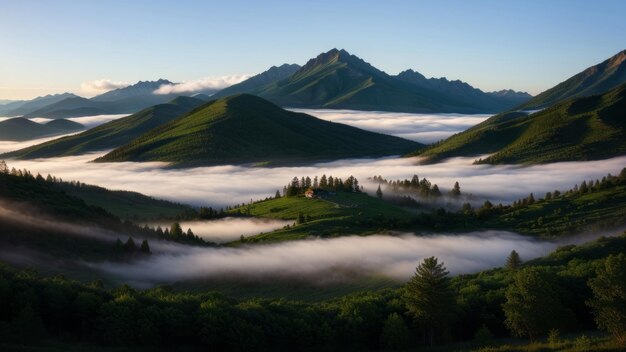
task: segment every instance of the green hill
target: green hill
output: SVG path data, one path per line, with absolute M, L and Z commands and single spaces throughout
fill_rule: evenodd
M 311 236 L 326 237 L 372 233 L 384 229 L 388 230 L 393 229 L 393 223 L 410 220 L 414 214 L 400 207 L 364 193 L 342 192 L 337 192 L 336 195 L 323 199 L 310 199 L 303 196 L 296 196 L 276 198 L 262 201 L 230 210 L 236 214 L 240 213 L 263 218 L 272 218 L 296 221 L 300 213 L 307 218 L 307 222 L 298 225 L 255 236 L 250 239 L 255 242 L 260 241 L 267 242 L 286 241 L 306 238 Z
M 540 94 L 517 108 L 519 110 L 533 110 L 547 107 L 561 101 L 573 98 L 601 94 L 618 86 L 626 83 L 626 49 L 601 63 L 590 67 L 552 88 Z
M 478 163 L 538 163 L 562 161 L 587 160 L 601 159 L 626 154 L 626 146 L 626 84 L 601 95 L 574 99 L 557 104 L 549 108 L 530 115 L 518 112 L 510 112 L 497 115 L 463 132 L 450 137 L 444 141 L 412 154 L 422 156 L 431 162 L 454 156 L 474 156 L 492 154 Z
M 23 159 L 44 158 L 83 154 L 89 152 L 111 149 L 124 144 L 145 133 L 205 103 L 203 100 L 187 97 L 179 97 L 166 104 L 162 104 L 151 107 L 129 116 L 106 123 L 76 135 L 65 137 L 5 154 L 4 158 L 16 158 Z
M 511 105 L 503 104 L 498 97 L 490 96 L 462 82 L 452 82 L 442 79 L 434 83 L 428 80 L 429 84 L 416 84 L 414 80 L 389 75 L 344 50 L 333 49 L 310 60 L 302 67 L 287 78 L 267 84 L 245 87 L 247 81 L 224 90 L 229 91 L 242 92 L 257 95 L 284 107 L 372 110 L 407 112 L 455 112 L 464 113 L 497 112 Z M 444 88 L 441 88 L 441 83 L 445 80 Z M 221 91 L 218 96 L 223 95 Z
M 22 141 L 57 135 L 84 129 L 84 126 L 78 123 L 66 120 L 62 120 L 52 121 L 46 124 L 42 124 L 34 122 L 28 119 L 19 117 L 6 120 L 0 122 L 0 141 Z
M 304 114 L 287 111 L 263 99 L 250 95 L 238 95 L 211 102 L 191 113 L 168 123 L 141 136 L 95 161 L 102 162 L 125 161 L 163 161 L 178 165 L 211 165 L 231 163 L 240 164 L 252 163 L 268 165 L 287 164 L 297 164 L 345 158 L 376 157 L 406 153 L 412 148 L 419 148 L 421 144 L 399 138 L 366 131 L 345 125 L 326 121 Z

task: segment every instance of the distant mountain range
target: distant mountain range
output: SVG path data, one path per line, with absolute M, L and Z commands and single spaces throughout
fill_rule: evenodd
M 365 131 L 354 127 L 322 120 L 305 114 L 291 112 L 258 97 L 244 94 L 232 96 L 213 101 L 190 113 L 182 116 L 151 131 L 110 152 L 95 161 L 102 162 L 127 161 L 164 161 L 180 166 L 200 165 L 237 164 L 276 165 L 297 164 L 357 157 L 376 157 L 408 153 L 412 149 L 422 147 L 418 143 L 391 136 Z
M 199 93 L 212 98 L 222 98 L 230 95 L 245 93 L 257 95 L 284 107 L 315 108 L 329 108 L 413 112 L 493 113 L 505 110 L 522 103 L 531 97 L 526 93 L 510 92 L 486 93 L 460 81 L 450 81 L 445 78 L 426 78 L 415 71 L 407 70 L 396 76 L 391 76 L 344 50 L 333 49 L 310 60 L 302 67 L 296 64 L 285 64 L 271 68 L 242 82 L 219 91 L 207 90 Z M 191 94 L 153 94 L 161 86 L 175 84 L 168 80 L 160 79 L 155 81 L 141 81 L 133 85 L 108 92 L 89 99 L 69 93 L 38 98 L 31 101 L 10 103 L 0 106 L 0 116 L 46 117 L 52 119 L 103 114 L 133 113 L 151 106 L 169 101 L 177 96 Z
M 590 67 L 554 87 L 545 91 L 518 107 L 517 110 L 534 110 L 544 108 L 552 105 L 558 102 L 572 98 L 589 96 L 603 93 L 620 85 L 626 82 L 626 50 L 624 50 L 599 64 Z
M 4 121 L 0 121 L 0 141 L 22 141 L 68 133 L 78 131 L 86 128 L 81 124 L 67 120 L 56 120 L 43 124 L 34 122 L 25 118 L 13 118 Z
M 48 95 L 40 97 L 27 101 L 19 101 L 11 102 L 7 104 L 0 106 L 0 116 L 20 116 L 30 112 L 34 111 L 47 105 L 53 104 L 68 98 L 72 98 L 79 97 L 71 93 L 64 93 L 60 94 Z
M 344 50 L 333 49 L 310 60 L 304 66 L 297 69 L 297 65 L 281 66 L 280 74 L 273 75 L 275 80 L 262 80 L 258 78 L 271 74 L 271 69 L 262 74 L 218 92 L 215 96 L 222 97 L 234 93 L 247 93 L 257 95 L 284 107 L 349 109 L 409 112 L 442 112 L 481 113 L 498 112 L 512 107 L 531 97 L 524 93 L 513 97 L 502 95 L 485 93 L 463 82 L 440 79 L 427 79 L 419 73 L 409 70 L 397 76 L 391 76 Z
M 104 93 L 89 99 L 69 93 L 47 96 L 24 102 L 15 102 L 0 106 L 0 116 L 20 116 L 28 118 L 40 117 L 53 119 L 106 114 L 116 114 L 133 113 L 157 104 L 166 103 L 180 94 L 154 94 L 154 91 L 163 85 L 173 83 L 167 80 L 160 79 L 156 81 L 141 81 L 136 84 Z
M 626 154 L 626 83 L 603 94 L 567 100 L 530 115 L 520 112 L 510 112 L 497 115 L 463 132 L 453 136 L 444 141 L 412 154 L 424 157 L 431 162 L 454 156 L 474 156 L 490 154 L 487 158 L 478 161 L 478 163 L 498 164 L 503 163 L 538 163 L 562 161 L 602 159 Z
M 112 149 L 129 142 L 143 134 L 174 119 L 179 116 L 191 111 L 205 103 L 203 100 L 189 97 L 179 97 L 167 103 L 156 105 L 129 116 L 111 121 L 78 134 L 57 139 L 6 154 L 2 157 L 7 157 L 23 159 L 46 158 L 73 155 L 78 155 L 90 152 Z

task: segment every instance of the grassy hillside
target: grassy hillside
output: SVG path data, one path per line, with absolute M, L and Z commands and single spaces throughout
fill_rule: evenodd
M 506 229 L 529 235 L 549 236 L 566 235 L 572 233 L 583 233 L 605 231 L 626 226 L 626 174 L 625 170 L 619 177 L 606 178 L 597 185 L 591 185 L 589 181 L 585 182 L 586 191 L 580 191 L 578 187 L 558 196 L 551 194 L 548 200 L 543 195 L 531 204 L 513 206 L 501 212 L 493 210 L 497 215 L 489 217 L 487 210 L 482 217 L 479 213 L 478 218 L 483 226 L 491 228 Z
M 528 116 L 518 112 L 511 112 L 497 115 L 467 130 L 429 147 L 411 154 L 422 156 L 431 162 L 454 156 L 476 156 L 486 154 L 490 156 L 477 162 L 494 164 L 503 163 L 538 163 L 562 161 L 587 160 L 601 159 L 626 154 L 626 148 L 626 84 L 600 95 L 569 100 Z
M 196 108 L 205 102 L 201 100 L 187 97 L 178 97 L 169 103 L 153 106 L 132 115 L 109 122 L 76 135 L 65 137 L 5 154 L 4 157 L 22 159 L 45 158 L 82 154 L 97 151 L 111 149 L 124 144 L 139 136 Z
M 588 68 L 554 87 L 540 94 L 517 108 L 519 110 L 533 110 L 547 107 L 559 102 L 573 98 L 601 94 L 618 86 L 626 83 L 626 49 L 601 63 Z
M 283 241 L 301 239 L 311 236 L 322 237 L 331 237 L 344 235 L 363 234 L 393 229 L 395 223 L 409 220 L 414 214 L 400 207 L 363 193 L 340 192 L 326 199 L 310 199 L 303 196 L 284 197 L 262 201 L 233 209 L 229 212 L 265 218 L 272 218 L 296 221 L 300 214 L 305 217 L 306 222 L 285 228 L 266 234 L 259 235 L 247 240 L 267 242 Z
M 164 219 L 173 218 L 195 212 L 190 206 L 153 198 L 136 192 L 126 191 L 115 191 L 96 186 L 82 184 L 62 182 L 63 183 L 54 183 L 54 187 L 64 191 L 67 194 L 82 199 L 86 204 L 103 208 L 113 215 L 122 219 Z
M 67 133 L 84 129 L 84 126 L 78 123 L 66 120 L 62 120 L 52 121 L 46 124 L 42 124 L 34 122 L 25 118 L 14 118 L 2 121 L 0 121 L 0 141 L 22 141 L 57 135 Z
M 210 165 L 231 163 L 238 164 L 252 163 L 260 165 L 297 164 L 344 158 L 369 157 L 403 154 L 415 147 L 419 148 L 421 144 L 399 138 L 366 131 L 345 125 L 325 121 L 305 114 L 286 111 L 275 105 L 255 96 L 247 95 L 238 95 L 211 102 L 199 109 L 166 124 L 143 135 L 96 160 L 98 162 L 129 161 L 164 161 L 179 165 Z

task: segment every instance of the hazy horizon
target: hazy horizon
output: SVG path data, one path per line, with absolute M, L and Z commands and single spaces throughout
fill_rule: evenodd
M 223 87 L 282 63 L 305 64 L 307 60 L 333 48 L 343 48 L 391 75 L 410 68 L 430 77 L 446 77 L 452 80 L 461 80 L 485 91 L 512 89 L 537 94 L 590 66 L 598 63 L 624 49 L 622 34 L 626 31 L 622 15 L 626 10 L 626 3 L 619 1 L 602 1 L 603 6 L 583 1 L 528 1 L 521 3 L 479 1 L 469 3 L 460 1 L 372 3 L 355 5 L 349 2 L 318 2 L 319 11 L 308 11 L 305 4 L 282 1 L 254 4 L 239 2 L 213 3 L 181 2 L 174 6 L 162 1 L 84 3 L 69 1 L 49 3 L 22 1 L 5 3 L 0 18 L 0 30 L 7 35 L 0 42 L 4 54 L 0 58 L 0 99 L 29 99 L 48 94 L 70 92 L 83 96 L 92 96 L 142 80 L 167 79 L 189 85 L 204 84 L 217 87 Z

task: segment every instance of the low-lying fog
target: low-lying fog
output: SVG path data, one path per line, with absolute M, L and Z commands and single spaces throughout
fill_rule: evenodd
M 402 113 L 371 111 L 316 109 L 289 109 L 296 112 L 302 112 L 326 120 L 349 125 L 371 131 L 392 135 L 426 144 L 435 142 L 467 129 L 483 121 L 492 115 L 484 114 L 424 114 Z
M 618 174 L 626 164 L 626 157 L 619 157 L 600 161 L 566 162 L 524 167 L 511 165 L 471 165 L 475 158 L 454 158 L 434 165 L 416 165 L 417 160 L 410 158 L 394 158 L 343 160 L 300 167 L 252 168 L 233 165 L 184 169 L 163 169 L 164 164 L 155 162 L 145 163 L 89 163 L 99 155 L 93 155 L 24 161 L 7 160 L 8 167 L 25 168 L 34 173 L 51 174 L 66 180 L 77 180 L 110 188 L 136 191 L 156 197 L 189 204 L 219 207 L 272 196 L 295 176 L 333 175 L 344 178 L 350 175 L 357 177 L 366 187 L 366 191 L 374 192 L 373 186 L 365 181 L 369 176 L 380 175 L 388 179 L 409 178 L 414 174 L 428 179 L 439 186 L 444 192 L 450 189 L 456 180 L 460 182 L 462 192 L 489 199 L 493 202 L 509 202 L 534 192 L 536 196 L 542 196 L 548 191 L 569 189 L 584 180 L 601 178 L 609 173 Z
M 487 231 L 452 235 L 435 235 L 420 237 L 410 234 L 395 236 L 376 235 L 363 237 L 352 236 L 329 239 L 314 239 L 263 245 L 251 245 L 234 248 L 193 248 L 172 244 L 147 259 L 128 263 L 106 263 L 94 264 L 100 270 L 139 285 L 147 285 L 185 280 L 216 279 L 240 279 L 257 280 L 282 278 L 289 279 L 303 279 L 315 284 L 344 282 L 367 276 L 379 276 L 405 281 L 413 274 L 416 266 L 426 257 L 435 256 L 442 260 L 452 274 L 470 273 L 490 268 L 503 266 L 511 250 L 517 250 L 524 260 L 544 255 L 561 245 L 580 242 L 580 238 L 564 239 L 557 243 L 538 240 L 503 231 Z
M 240 239 L 241 234 L 246 237 L 273 231 L 282 228 L 287 225 L 293 225 L 293 221 L 287 221 L 275 219 L 241 218 L 230 217 L 216 220 L 188 221 L 179 222 L 184 231 L 190 228 L 194 234 L 208 241 L 218 243 L 224 243 Z M 172 222 L 158 222 L 149 224 L 152 227 L 160 226 L 163 228 L 169 228 Z

